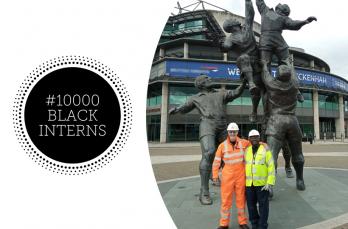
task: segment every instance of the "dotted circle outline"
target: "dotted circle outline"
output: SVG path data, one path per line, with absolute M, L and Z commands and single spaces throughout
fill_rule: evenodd
M 20 144 L 24 150 L 32 160 L 42 167 L 50 171 L 64 175 L 81 175 L 96 171 L 104 166 L 113 160 L 123 148 L 129 136 L 131 130 L 132 116 L 132 103 L 128 92 L 125 86 L 117 76 L 115 72 L 100 62 L 91 58 L 80 56 L 71 55 L 67 56 L 57 57 L 47 61 L 35 68 L 25 79 L 22 83 L 16 95 L 13 106 L 13 121 L 15 133 Z M 37 82 L 49 73 L 67 67 L 78 67 L 92 71 L 105 79 L 113 89 L 119 101 L 121 114 L 120 119 L 120 125 L 116 137 L 109 147 L 101 154 L 97 157 L 87 162 L 72 164 L 60 162 L 52 159 L 43 154 L 33 143 L 28 135 L 24 120 L 24 112 L 26 101 L 30 92 Z

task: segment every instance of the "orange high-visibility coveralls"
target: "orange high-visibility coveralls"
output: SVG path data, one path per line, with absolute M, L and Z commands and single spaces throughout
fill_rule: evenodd
M 220 226 L 228 226 L 230 219 L 230 214 L 232 205 L 233 193 L 235 193 L 236 204 L 238 215 L 238 219 L 239 225 L 247 224 L 247 219 L 245 215 L 245 205 L 246 201 L 245 186 L 246 179 L 245 174 L 244 153 L 247 147 L 250 144 L 248 140 L 241 139 L 237 137 L 234 147 L 228 138 L 224 142 L 220 144 L 216 152 L 216 153 L 213 165 L 213 178 L 218 178 L 218 174 L 221 163 L 221 160 L 223 160 L 225 164 L 222 170 L 221 187 L 221 193 Z

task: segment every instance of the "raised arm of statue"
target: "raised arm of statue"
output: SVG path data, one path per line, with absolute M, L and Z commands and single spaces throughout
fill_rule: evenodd
M 251 0 L 245 0 L 245 27 L 251 30 L 253 30 L 253 25 L 255 13 L 252 2 Z
M 305 20 L 301 21 L 302 20 L 292 20 L 291 18 L 287 17 L 284 24 L 284 29 L 293 30 L 298 30 L 300 29 L 305 25 L 317 19 L 314 17 L 310 17 Z
M 224 100 L 226 104 L 241 96 L 241 95 L 243 92 L 247 82 L 244 78 L 242 85 L 241 85 L 234 90 L 227 90 L 224 97 Z
M 172 115 L 178 113 L 187 113 L 194 109 L 195 107 L 195 106 L 192 99 L 188 99 L 188 101 L 184 104 L 180 106 L 171 108 L 168 113 L 170 114 L 168 115 Z
M 230 50 L 231 50 L 232 46 L 233 46 L 232 35 L 230 35 L 226 37 L 222 43 L 221 47 L 222 51 L 227 52 Z
M 259 12 L 261 15 L 266 13 L 268 9 L 267 5 L 265 4 L 264 0 L 256 0 L 256 4 Z
M 267 89 L 275 88 L 273 86 L 274 79 L 271 75 L 268 68 L 267 63 L 268 62 L 262 61 L 260 63 L 262 67 L 261 77 L 263 82 Z

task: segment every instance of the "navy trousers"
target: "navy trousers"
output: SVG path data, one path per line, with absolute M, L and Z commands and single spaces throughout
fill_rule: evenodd
M 269 208 L 269 192 L 267 191 L 262 191 L 260 190 L 264 187 L 262 186 L 253 186 L 249 187 L 246 187 L 246 194 L 247 204 L 249 216 L 249 221 L 250 221 L 252 225 L 252 229 L 267 229 L 268 225 L 267 220 L 268 222 Z M 257 208 L 257 207 L 257 202 L 259 206 L 259 208 Z

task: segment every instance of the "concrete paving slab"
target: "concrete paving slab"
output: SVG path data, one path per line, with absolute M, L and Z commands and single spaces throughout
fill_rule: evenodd
M 269 229 L 288 229 L 305 227 L 308 228 L 333 228 L 348 224 L 348 170 L 320 169 L 306 168 L 305 173 L 306 191 L 297 191 L 295 187 L 295 179 L 286 178 L 283 170 L 279 170 L 277 177 L 277 183 L 275 187 L 275 194 L 274 198 L 270 203 Z M 212 197 L 214 202 L 212 206 L 201 206 L 198 200 L 199 184 L 200 180 L 199 177 L 190 177 L 192 178 L 174 180 L 167 182 L 163 181 L 158 184 L 165 203 L 175 223 L 179 229 L 212 229 L 218 227 L 220 202 L 220 188 L 211 186 Z M 234 204 L 233 205 L 230 228 L 238 228 L 237 217 Z
M 183 162 L 196 161 L 200 161 L 202 157 L 201 155 L 171 155 L 165 156 L 161 155 L 159 156 L 151 156 L 151 161 L 153 165 L 155 164 L 174 163 Z M 348 152 L 331 152 L 327 153 L 323 152 L 312 152 L 310 153 L 304 153 L 304 156 L 307 157 L 321 156 L 322 157 L 348 157 Z M 282 153 L 280 153 L 280 156 L 282 156 Z

